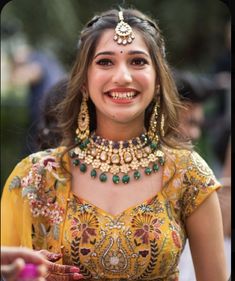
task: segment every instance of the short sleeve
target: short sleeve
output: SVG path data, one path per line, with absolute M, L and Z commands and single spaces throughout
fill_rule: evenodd
M 196 208 L 202 204 L 210 194 L 222 186 L 215 177 L 213 172 L 205 161 L 198 153 L 194 151 L 189 156 L 189 160 L 187 164 L 187 169 L 184 176 L 183 183 L 183 187 L 181 199 L 182 215 L 183 220 L 184 220 L 193 213 Z

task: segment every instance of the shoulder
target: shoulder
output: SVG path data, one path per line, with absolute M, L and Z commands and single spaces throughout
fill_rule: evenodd
M 170 191 L 175 195 L 178 190 L 177 204 L 176 204 L 181 211 L 182 218 L 184 219 L 190 215 L 198 206 L 202 204 L 211 193 L 218 189 L 221 185 L 217 180 L 212 170 L 208 165 L 204 159 L 195 151 L 185 150 L 175 150 L 171 149 L 166 152 L 169 170 L 173 170 L 172 174 Z
M 177 169 L 183 170 L 189 174 L 193 174 L 207 177 L 212 176 L 213 176 L 213 172 L 206 162 L 197 152 L 193 150 L 179 149 L 174 149 L 168 148 L 166 149 L 165 150 L 166 158 L 167 158 L 170 165 L 174 165 L 176 170 Z
M 58 148 L 41 151 L 32 154 L 28 156 L 18 163 L 12 172 L 7 182 L 9 190 L 19 187 L 23 188 L 27 186 L 32 186 L 32 183 L 36 184 L 39 180 L 39 178 L 45 180 L 49 180 L 50 176 L 55 177 L 60 175 L 64 172 L 61 166 L 61 158 L 66 149 L 65 147 L 58 147 Z M 67 164 L 67 162 L 65 159 L 64 163 Z
M 29 167 L 40 163 L 40 165 L 47 167 L 48 165 L 52 165 L 52 167 L 54 162 L 56 166 L 60 161 L 61 157 L 65 151 L 67 149 L 64 147 L 59 147 L 52 149 L 48 149 L 36 152 L 36 153 L 31 154 L 18 163 L 16 167 L 22 167 L 27 166 Z
M 7 181 L 5 188 L 6 192 L 12 196 L 17 196 L 17 201 L 19 198 L 29 203 L 29 207 L 33 217 L 38 217 L 39 215 L 46 218 L 49 218 L 51 222 L 57 224 L 62 221 L 62 215 L 64 211 L 63 202 L 65 202 L 68 179 L 68 174 L 61 165 L 61 161 L 64 161 L 63 166 L 67 168 L 66 164 L 68 164 L 68 157 L 61 159 L 66 150 L 65 146 L 38 152 L 30 155 L 21 161 L 16 167 Z

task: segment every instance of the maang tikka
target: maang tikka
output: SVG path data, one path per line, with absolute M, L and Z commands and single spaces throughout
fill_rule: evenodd
M 132 30 L 131 26 L 128 23 L 124 22 L 123 12 L 121 11 L 119 11 L 119 22 L 116 27 L 115 30 L 114 40 L 119 44 L 125 45 L 129 43 L 129 45 L 133 41 L 135 37 Z
M 82 141 L 88 138 L 90 133 L 89 128 L 89 122 L 90 120 L 89 115 L 87 102 L 88 100 L 88 96 L 86 92 L 83 92 L 83 96 L 82 101 L 80 106 L 80 110 L 78 116 L 78 127 L 76 131 L 77 138 L 81 141 Z

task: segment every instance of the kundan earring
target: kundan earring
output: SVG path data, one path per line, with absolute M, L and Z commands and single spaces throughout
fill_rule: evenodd
M 78 127 L 76 131 L 76 134 L 79 141 L 82 141 L 88 138 L 90 133 L 89 128 L 89 122 L 90 120 L 89 115 L 87 102 L 88 100 L 88 96 L 86 92 L 83 92 L 83 95 L 82 102 L 80 106 L 80 110 L 78 116 Z
M 163 113 L 162 112 L 161 119 L 161 123 L 160 127 L 161 131 L 161 134 L 164 138 L 165 134 L 164 128 L 165 122 L 165 117 Z
M 154 106 L 152 114 L 151 114 L 149 127 L 148 134 L 149 137 L 156 142 L 160 141 L 157 133 L 157 127 L 158 115 L 159 101 L 156 101 L 155 105 Z M 160 87 L 159 83 L 156 87 L 156 94 L 158 95 L 160 91 Z
M 157 126 L 158 112 L 158 108 L 159 106 L 157 102 L 156 102 L 154 107 L 153 110 L 152 114 L 150 118 L 150 121 L 148 133 L 149 138 L 157 143 L 158 143 L 159 139 L 157 132 Z

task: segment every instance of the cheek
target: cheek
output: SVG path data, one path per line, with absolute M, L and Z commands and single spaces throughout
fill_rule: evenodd
M 138 72 L 135 76 L 136 80 L 138 80 L 141 85 L 146 89 L 154 89 L 155 87 L 155 75 L 152 73 L 146 72 L 148 73 L 142 73 L 138 74 Z
M 98 73 L 94 71 L 95 72 L 90 72 L 89 76 L 88 77 L 88 86 L 90 91 L 96 91 L 96 90 L 101 88 L 110 80 L 108 75 L 103 73 Z

